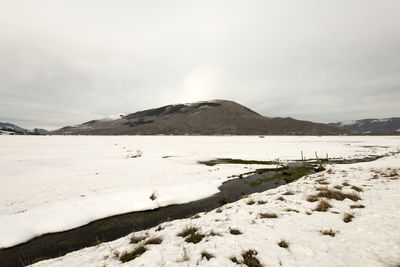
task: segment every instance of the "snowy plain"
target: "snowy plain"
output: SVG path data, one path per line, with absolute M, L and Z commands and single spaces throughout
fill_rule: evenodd
M 86 224 L 94 220 L 121 213 L 150 209 L 177 203 L 182 203 L 210 196 L 218 191 L 218 187 L 232 175 L 248 172 L 263 166 L 257 165 L 229 165 L 205 166 L 197 161 L 219 158 L 232 158 L 258 160 L 291 160 L 300 158 L 300 150 L 308 158 L 315 158 L 315 151 L 323 158 L 327 152 L 329 157 L 346 158 L 363 157 L 369 155 L 379 155 L 400 150 L 400 137 L 380 137 L 334 136 L 330 137 L 268 136 L 261 138 L 254 136 L 84 136 L 4 136 L 0 137 L 0 242 L 0 248 L 8 247 L 21 243 L 41 234 L 66 230 Z M 150 200 L 149 196 L 155 192 L 158 198 L 154 201 Z
M 303 177 L 296 181 L 265 192 L 253 194 L 236 202 L 231 203 L 214 210 L 191 218 L 162 223 L 157 227 L 134 233 L 114 241 L 70 253 L 62 257 L 39 262 L 33 266 L 237 266 L 311 266 L 398 266 L 400 262 L 400 232 L 398 227 L 400 218 L 400 153 L 395 155 L 382 158 L 372 162 L 341 165 L 327 165 L 325 171 Z M 203 235 L 199 243 L 191 243 L 184 237 L 178 236 L 184 229 L 196 229 L 197 234 Z M 146 248 L 137 257 L 125 263 L 120 262 L 121 257 L 126 252 L 131 252 L 142 246 Z M 315 202 L 309 197 L 328 190 L 350 195 L 341 200 L 336 194 L 319 197 Z M 331 205 L 325 210 L 317 210 L 318 204 L 325 200 Z M 145 244 L 153 238 L 158 238 L 159 244 Z M 132 242 L 133 238 L 144 240 Z

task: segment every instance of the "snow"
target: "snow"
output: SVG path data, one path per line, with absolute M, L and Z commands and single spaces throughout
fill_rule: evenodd
M 111 115 L 101 119 L 100 120 L 106 121 L 111 120 L 115 120 L 120 119 L 124 116 L 131 114 L 132 113 L 121 113 L 119 114 Z
M 378 155 L 397 150 L 400 144 L 400 137 L 367 137 L 353 136 L 319 137 L 279 136 L 260 138 L 253 136 L 200 136 L 196 137 L 186 136 L 4 136 L 0 137 L 0 234 L 0 247 L 8 247 L 28 240 L 42 234 L 70 229 L 104 217 L 127 212 L 151 209 L 175 203 L 182 203 L 206 197 L 217 192 L 218 186 L 232 175 L 248 172 L 263 166 L 257 165 L 226 165 L 204 166 L 197 161 L 218 158 L 232 158 L 262 160 L 281 160 L 300 159 L 300 149 L 306 158 L 313 158 L 316 151 L 320 157 L 325 157 L 326 152 L 331 157 L 362 157 L 366 155 Z M 155 191 L 159 197 L 152 202 L 149 197 Z M 141 156 L 136 158 L 138 151 L 142 152 Z
M 375 119 L 370 122 L 372 123 L 378 123 L 390 121 L 390 119 L 386 118 L 382 119 Z
M 397 266 L 400 262 L 400 232 L 398 228 L 400 217 L 400 153 L 373 162 L 344 165 L 330 165 L 326 171 L 304 177 L 296 181 L 262 193 L 253 194 L 246 198 L 207 213 L 199 213 L 200 217 L 166 222 L 157 227 L 135 233 L 136 236 L 159 237 L 163 239 L 160 245 L 146 245 L 148 250 L 143 254 L 126 265 L 135 266 L 239 266 L 230 259 L 235 256 L 239 262 L 243 261 L 242 253 L 250 249 L 258 252 L 255 256 L 263 266 Z M 33 266 L 118 266 L 122 265 L 116 255 L 131 251 L 140 244 L 130 244 L 129 240 L 132 234 L 117 240 L 77 251 L 58 258 L 40 262 Z M 308 202 L 306 197 L 318 193 L 321 186 L 347 193 L 352 193 L 362 198 L 356 202 L 349 199 L 340 200 L 328 199 L 332 207 L 325 212 L 314 211 L 317 202 Z M 197 227 L 199 233 L 207 236 L 197 244 L 185 242 L 184 238 L 176 235 L 187 227 Z M 260 213 L 276 213 L 278 218 L 261 218 Z M 200 256 L 203 250 L 215 256 L 209 260 Z M 346 213 L 354 216 L 351 222 L 343 222 Z M 239 229 L 243 234 L 233 236 L 229 229 Z M 281 240 L 285 240 L 289 245 L 287 249 L 277 245 Z M 332 230 L 336 236 L 322 235 L 324 230 Z M 351 205 L 363 205 L 365 208 L 351 208 Z M 254 200 L 256 204 L 248 205 L 249 200 Z M 352 186 L 360 188 L 361 192 L 355 191 Z M 182 262 L 184 253 L 189 258 Z M 210 235 L 211 231 L 219 235 Z
M 350 121 L 340 122 L 341 127 L 342 126 L 348 126 L 352 125 L 357 124 L 357 121 L 356 121 L 352 120 L 354 121 Z

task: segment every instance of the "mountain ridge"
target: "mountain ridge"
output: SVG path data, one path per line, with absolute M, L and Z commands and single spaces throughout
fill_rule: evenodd
M 98 120 L 92 120 L 76 126 L 67 126 L 50 133 L 52 134 L 62 134 L 103 135 L 335 135 L 348 133 L 349 131 L 332 126 L 320 123 L 298 120 L 291 118 L 276 118 L 266 117 L 244 106 L 232 101 L 224 100 L 213 100 L 190 103 L 169 105 L 160 107 L 136 112 L 125 115 L 119 115 L 116 119 L 106 118 Z
M 361 133 L 366 134 L 400 134 L 400 117 L 390 117 L 392 118 L 370 119 L 365 119 L 349 121 L 333 123 L 329 124 L 349 131 Z

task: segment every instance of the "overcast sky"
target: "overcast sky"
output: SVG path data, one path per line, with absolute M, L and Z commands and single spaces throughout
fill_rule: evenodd
M 281 116 L 323 122 L 330 122 L 366 118 L 400 116 L 400 0 L 391 0 L 279 1 L 234 0 L 220 1 L 161 0 L 157 1 L 100 0 L 88 1 L 54 0 L 44 1 L 0 0 L 0 121 L 14 123 L 27 128 L 39 127 L 53 129 L 119 113 L 142 110 L 168 104 L 213 99 L 226 99 L 236 101 L 266 116 Z

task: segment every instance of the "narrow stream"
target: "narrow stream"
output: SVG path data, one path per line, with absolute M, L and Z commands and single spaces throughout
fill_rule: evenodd
M 293 162 L 288 164 L 284 167 L 274 170 L 268 169 L 262 169 L 259 171 L 242 178 L 233 179 L 225 182 L 218 188 L 220 192 L 209 197 L 195 201 L 183 204 L 166 206 L 158 209 L 134 212 L 118 215 L 98 220 L 77 228 L 66 231 L 46 234 L 37 237 L 25 243 L 12 247 L 0 250 L 0 266 L 23 266 L 31 264 L 40 260 L 62 256 L 70 252 L 98 244 L 100 242 L 106 242 L 114 240 L 127 235 L 133 232 L 150 228 L 166 221 L 191 217 L 200 212 L 210 211 L 222 205 L 236 201 L 244 195 L 269 190 L 290 182 L 310 173 L 314 173 L 317 166 L 313 160 L 306 162 Z M 369 161 L 375 160 L 384 156 L 371 156 L 361 159 L 340 160 L 340 162 L 329 162 L 342 164 Z

